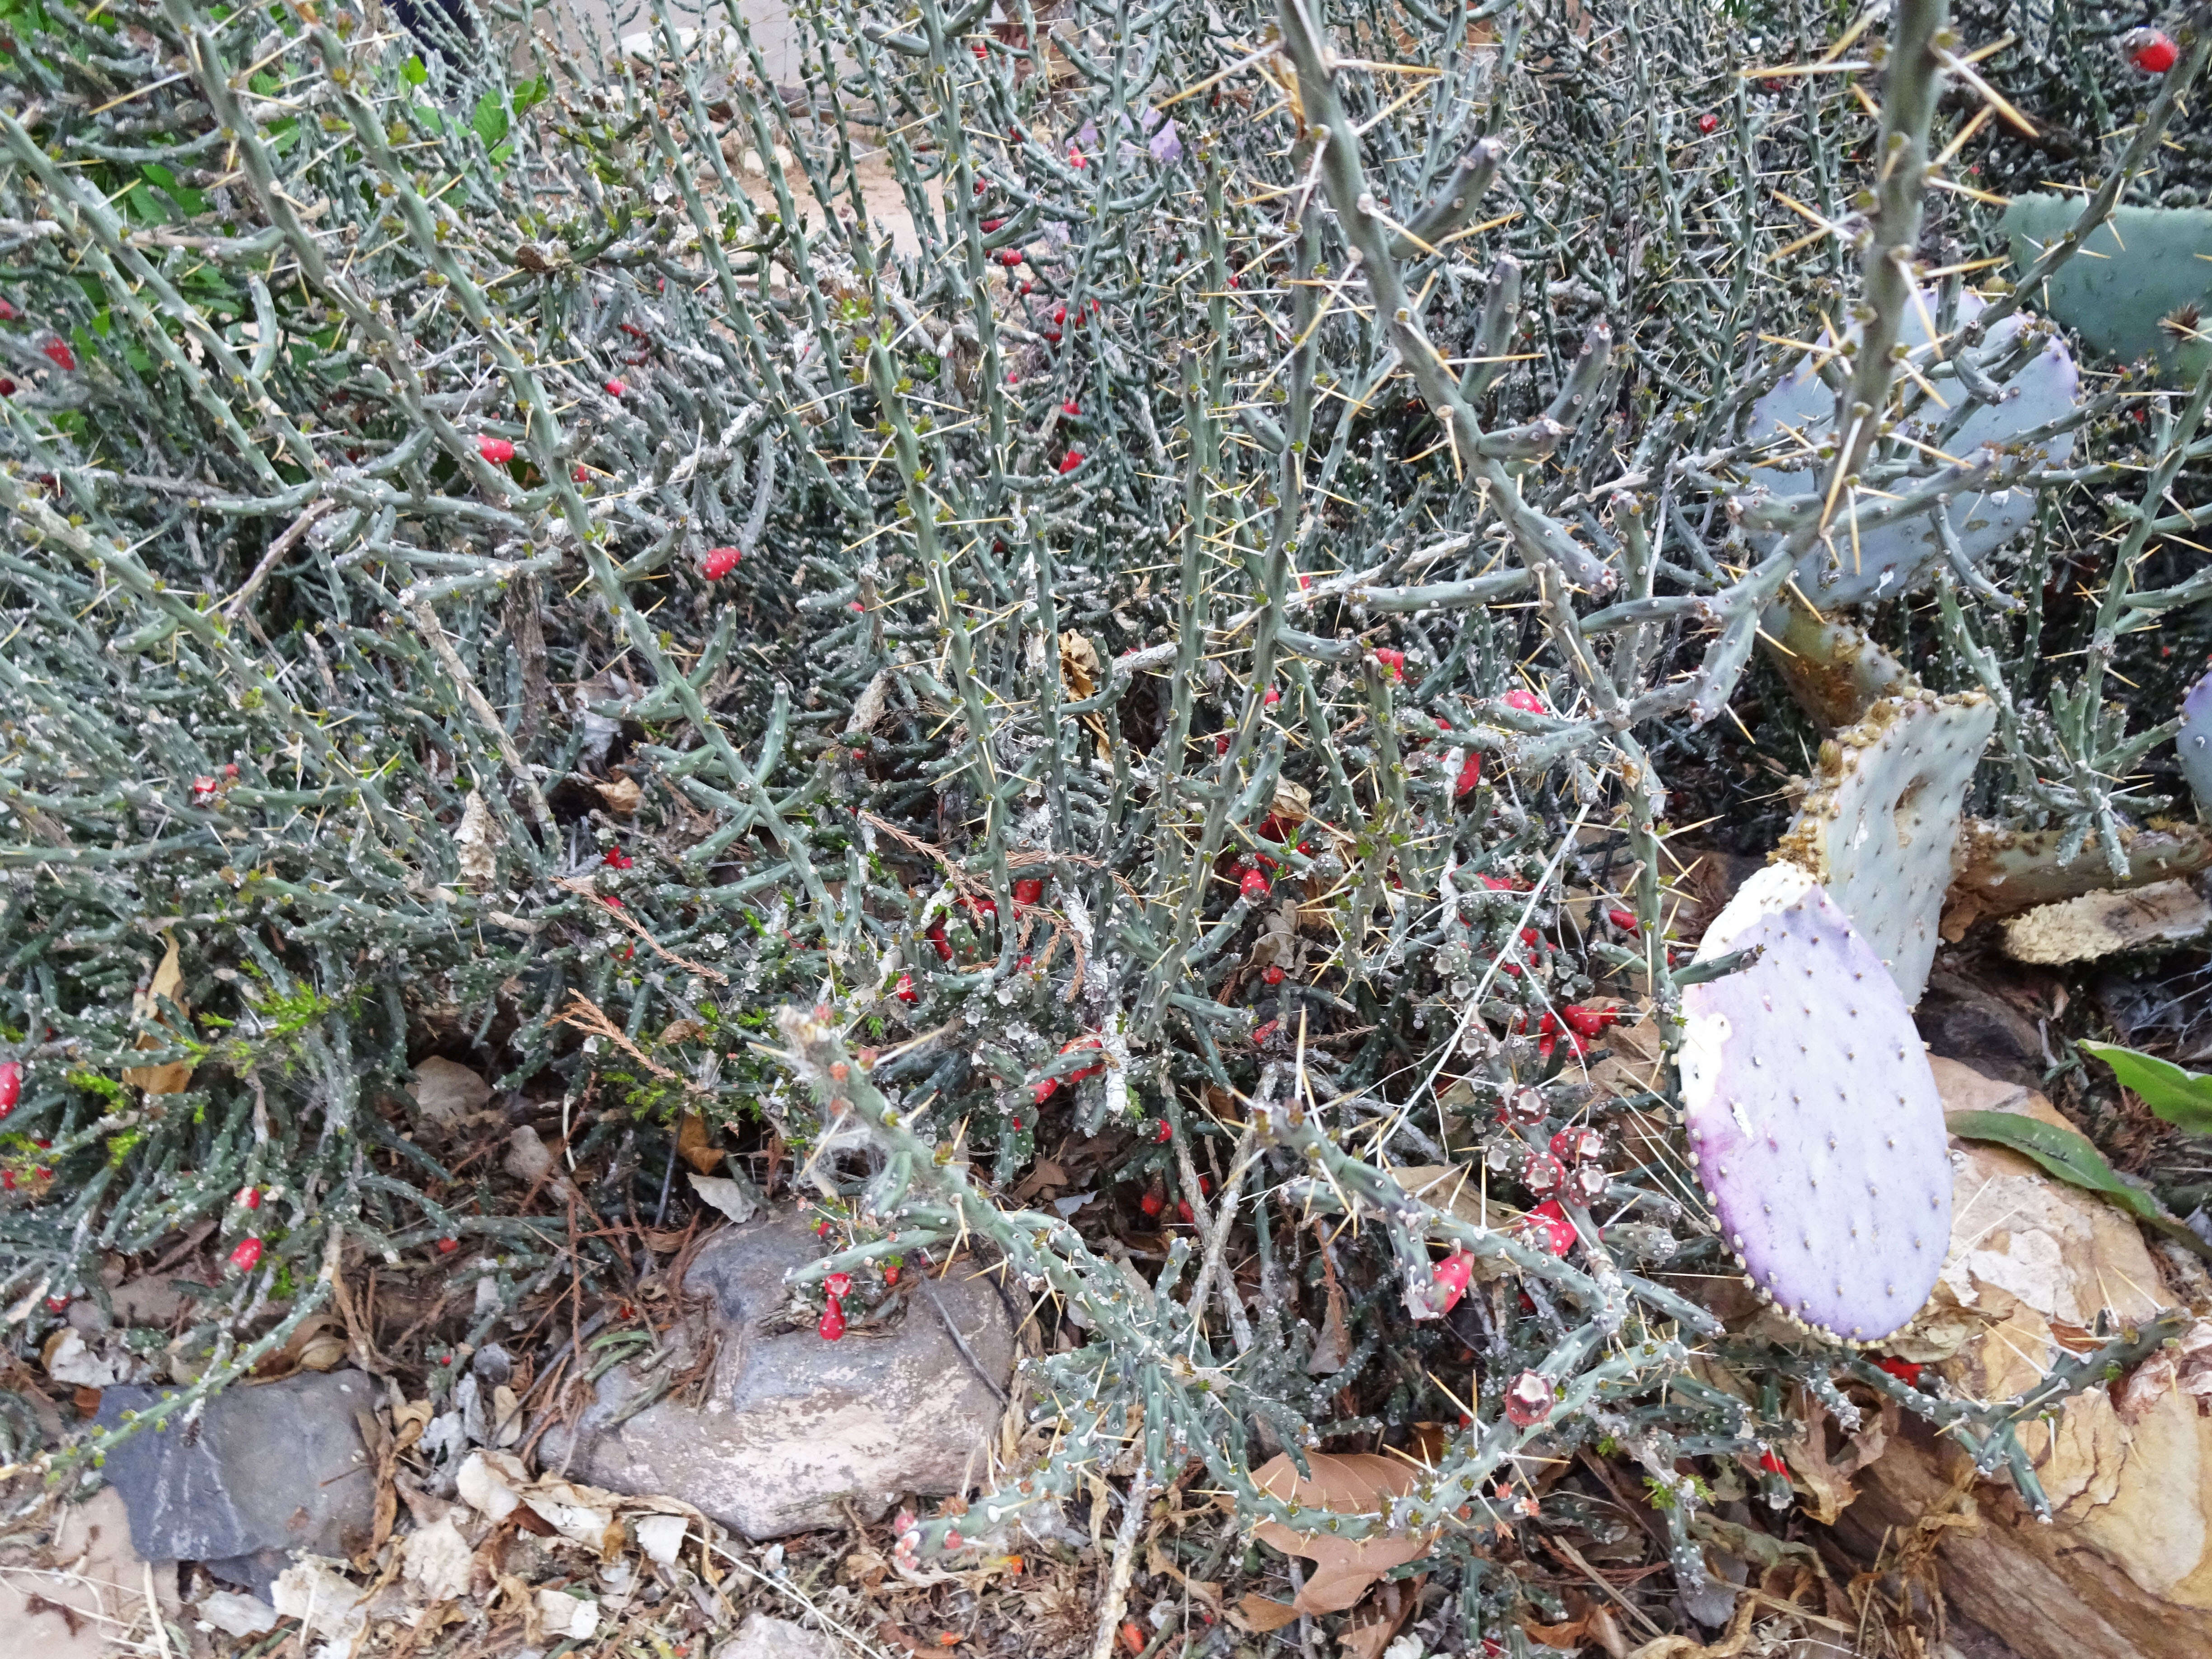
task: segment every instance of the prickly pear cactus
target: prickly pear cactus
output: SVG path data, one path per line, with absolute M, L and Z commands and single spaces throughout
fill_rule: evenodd
M 2209 672 L 2192 685 L 2184 696 L 2180 714 L 2180 728 L 2174 738 L 2180 768 L 2194 797 L 2201 817 L 2212 818 L 2212 672 Z
M 1940 514 L 1958 542 L 1958 558 L 1974 567 L 2031 524 L 2037 503 L 2033 490 L 2007 486 L 2031 465 L 2062 465 L 2074 447 L 2071 431 L 2045 435 L 2022 447 L 2028 435 L 2069 414 L 2079 400 L 2079 374 L 2063 340 L 2022 313 L 2013 313 L 1990 327 L 1979 353 L 1984 363 L 2009 362 L 2013 350 L 2032 348 L 2039 325 L 2044 343 L 2012 369 L 2000 402 L 1978 404 L 1954 429 L 1943 404 L 1926 398 L 1899 427 L 1905 435 L 1966 463 L 1995 459 L 1994 476 L 1984 483 L 1957 490 L 1942 505 L 1904 517 L 1880 517 L 1890 503 L 1873 495 L 1842 504 L 1825 544 L 1807 552 L 1795 575 L 1799 588 L 1823 611 L 1898 597 L 1913 589 L 1946 551 L 1936 520 Z M 1749 435 L 1792 452 L 1787 463 L 1750 471 L 1751 480 L 1777 497 L 1802 497 L 1818 483 L 1818 472 L 1806 470 L 1813 449 L 1833 444 L 1837 397 L 1820 371 L 1833 357 L 1810 354 L 1753 405 Z M 1933 291 L 1922 290 L 1921 302 L 1905 313 L 1900 343 L 1949 404 L 1957 404 L 1959 389 L 1942 358 L 1930 351 L 1926 320 L 1941 303 Z M 1971 323 L 1986 307 L 1969 291 L 1961 295 L 1953 330 Z M 1869 521 L 1853 534 L 1853 517 Z
M 2069 261 L 2045 283 L 2043 303 L 2091 349 L 2124 362 L 2155 356 L 2169 385 L 2191 384 L 2208 360 L 2201 316 L 2212 304 L 2212 210 L 2127 205 L 2116 208 L 2110 224 L 2094 232 L 2083 246 L 2087 255 Z M 2015 273 L 2028 270 L 2048 244 L 2072 227 L 2080 211 L 2078 198 L 2038 192 L 2014 197 L 1998 227 L 2010 244 Z
M 1775 864 L 1747 880 L 1705 933 L 1700 959 L 1760 946 L 1751 966 L 1685 991 L 1686 1024 L 1679 1058 L 1689 1150 L 1723 1234 L 1754 1287 L 1798 1322 L 1832 1339 L 1863 1343 L 1881 1340 L 1912 1318 L 1934 1284 L 1949 1241 L 1950 1174 L 1942 1110 L 1930 1068 L 1908 1011 L 1874 951 L 1810 874 L 1790 864 Z
M 1966 787 L 1996 722 L 1996 705 L 1978 690 L 1944 698 L 1923 692 L 1879 700 L 1863 720 L 1821 745 L 1820 774 L 1777 852 L 1820 880 L 1891 975 L 1908 1006 L 1917 1003 L 1932 963 Z

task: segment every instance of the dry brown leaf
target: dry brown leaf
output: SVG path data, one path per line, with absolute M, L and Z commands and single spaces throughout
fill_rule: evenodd
M 1029 1173 L 1014 1189 L 1012 1196 L 1018 1201 L 1027 1201 L 1048 1187 L 1064 1188 L 1070 1184 L 1070 1179 L 1064 1167 L 1052 1158 L 1040 1158 L 1032 1167 Z
M 1438 1164 L 1394 1167 L 1388 1171 L 1408 1195 L 1465 1221 L 1477 1224 L 1494 1224 L 1500 1215 L 1509 1212 L 1493 1204 L 1486 1217 L 1482 1203 L 1482 1185 L 1480 1172 L 1470 1166 Z
M 1411 1580 L 1383 1583 L 1352 1611 L 1338 1638 L 1341 1659 L 1379 1659 L 1418 1607 L 1422 1576 Z
M 1310 1374 L 1319 1376 L 1333 1375 L 1342 1370 L 1349 1357 L 1351 1344 L 1347 1319 L 1347 1301 L 1328 1251 L 1321 1254 L 1327 1291 L 1322 1329 L 1317 1333 L 1306 1365 Z M 1317 1238 L 1323 1236 L 1323 1223 L 1316 1219 L 1314 1225 Z
M 635 814 L 641 802 L 642 792 L 641 786 L 632 779 L 622 776 L 610 782 L 596 784 L 595 787 L 609 811 L 622 816 Z
M 1146 1561 L 1146 1571 L 1170 1578 L 1189 1595 L 1212 1607 L 1220 1607 L 1222 1594 L 1220 1585 L 1214 1582 L 1194 1579 L 1183 1572 L 1155 1539 L 1147 1543 Z
M 1522 1631 L 1534 1641 L 1540 1644 L 1571 1652 L 1580 1646 L 1588 1633 L 1589 1618 L 1587 1613 L 1557 1625 L 1546 1626 L 1531 1620 L 1524 1611 L 1521 1620 Z
M 721 1165 L 725 1155 L 722 1150 L 712 1145 L 709 1132 L 702 1115 L 695 1112 L 684 1112 L 679 1117 L 677 1127 L 676 1146 L 678 1154 L 701 1174 L 710 1175 Z
M 482 794 L 472 789 L 466 798 L 461 821 L 453 836 L 460 872 L 465 882 L 473 889 L 483 890 L 497 878 L 495 849 L 500 838 L 499 829 Z
M 179 949 L 173 934 L 167 938 L 166 952 L 148 988 L 133 995 L 133 1018 L 137 1021 L 149 1021 L 167 1027 L 160 1004 L 164 1000 L 173 1004 L 189 1018 L 189 1011 L 183 1000 Z M 161 1065 L 125 1068 L 120 1076 L 125 1084 L 143 1089 L 149 1095 L 179 1094 L 188 1087 L 194 1066 L 188 1061 L 174 1061 Z M 140 1034 L 136 1046 L 142 1050 L 165 1046 L 161 1039 L 149 1031 Z
M 674 1046 L 694 1040 L 706 1034 L 707 1028 L 702 1022 L 688 1018 L 678 1018 L 664 1027 L 658 1039 L 659 1045 L 665 1047 Z
M 294 1331 L 284 1345 L 264 1357 L 252 1370 L 255 1382 L 281 1381 L 304 1370 L 326 1371 L 344 1362 L 348 1352 L 348 1343 L 338 1329 L 339 1321 L 330 1313 L 319 1313 L 311 1316 Z
M 1662 1635 L 1634 1650 L 1630 1659 L 1738 1659 L 1750 1642 L 1752 1622 L 1760 1603 L 1748 1595 L 1741 1596 L 1728 1628 L 1721 1640 L 1709 1646 L 1678 1635 Z
M 1095 693 L 1100 660 L 1096 647 L 1083 635 L 1069 632 L 1058 635 L 1062 682 L 1066 693 L 1073 700 L 1087 699 Z
M 1844 1453 L 1832 1460 L 1826 1453 L 1826 1408 L 1802 1389 L 1793 1389 L 1796 1419 L 1804 1425 L 1804 1432 L 1797 1438 L 1779 1443 L 1778 1449 L 1789 1466 L 1793 1484 L 1811 1498 L 1806 1512 L 1822 1525 L 1831 1525 L 1857 1495 L 1851 1478 L 1879 1456 L 1899 1426 L 1901 1411 L 1896 1403 L 1885 1398 L 1875 1417 L 1849 1439 Z
M 1235 1620 L 1250 1633 L 1268 1633 L 1284 1627 L 1301 1616 L 1297 1607 L 1250 1592 L 1241 1599 L 1235 1611 Z
M 1435 1535 L 1433 1530 L 1419 1535 L 1383 1533 L 1355 1541 L 1324 1533 L 1302 1533 L 1270 1521 L 1255 1528 L 1254 1535 L 1276 1550 L 1310 1559 L 1316 1565 L 1293 1605 L 1297 1612 L 1309 1614 L 1340 1611 L 1353 1606 L 1383 1574 L 1425 1555 Z M 1310 1479 L 1300 1479 L 1288 1455 L 1279 1455 L 1255 1473 L 1255 1484 L 1274 1497 L 1297 1504 L 1302 1510 L 1323 1510 L 1349 1516 L 1378 1512 L 1387 1499 L 1408 1493 L 1419 1472 L 1398 1460 L 1371 1454 L 1310 1454 Z

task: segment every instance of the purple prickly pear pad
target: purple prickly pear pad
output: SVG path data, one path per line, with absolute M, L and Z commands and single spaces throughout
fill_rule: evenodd
M 2212 672 L 2193 683 L 2185 694 L 2180 708 L 2180 728 L 2174 738 L 2181 770 L 2191 791 L 2201 816 L 2212 818 Z
M 1816 881 L 1801 867 L 1780 862 L 1747 879 L 1708 930 L 1697 954 L 1703 960 L 1757 945 L 1763 954 L 1747 969 L 1684 990 L 1686 1027 L 1679 1058 L 1690 1152 L 1724 1237 L 1752 1282 L 1796 1321 L 1833 1340 L 1867 1344 L 1893 1333 L 1917 1314 L 1935 1283 L 1950 1238 L 1951 1172 L 1940 1097 L 1915 1025 L 1893 977 Z

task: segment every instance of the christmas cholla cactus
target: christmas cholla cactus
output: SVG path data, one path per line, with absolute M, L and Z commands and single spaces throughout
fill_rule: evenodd
M 1753 965 L 1686 991 L 1680 1067 L 1689 1154 L 1747 1280 L 1791 1318 L 1829 1340 L 1869 1344 L 1895 1331 L 1919 1310 L 1942 1267 L 1950 1236 L 1951 1180 L 1941 1103 L 1918 1035 L 1890 973 L 1809 873 L 1785 862 L 1767 866 L 1745 883 L 1707 931 L 1700 957 L 1755 951 Z
M 1345 1525 L 1437 1527 L 1466 1584 L 1464 1646 L 1524 1595 L 1461 1515 L 1514 1455 L 1617 1443 L 1675 1496 L 1666 1525 L 1694 1575 L 1682 1458 L 1752 1454 L 1787 1426 L 1698 1392 L 1687 1348 L 1725 1339 L 1691 1294 L 1728 1260 L 1670 1170 L 1668 1078 L 1601 1096 L 1595 1002 L 1684 1009 L 1663 890 L 1669 779 L 1726 777 L 1752 649 L 1796 580 L 1888 513 L 1991 489 L 2070 490 L 2058 441 L 2111 411 L 2067 398 L 2006 293 L 1932 351 L 1909 343 L 1944 240 L 1983 240 L 1972 199 L 1928 193 L 1941 144 L 1979 143 L 1942 93 L 1975 86 L 1938 4 L 1899 0 L 1879 75 L 1745 79 L 1753 47 L 1726 9 L 1662 0 L 1595 37 L 1571 7 L 1075 6 L 1053 19 L 941 6 L 800 9 L 791 87 L 774 87 L 739 16 L 691 39 L 656 8 L 646 58 L 606 64 L 583 37 L 410 40 L 325 3 L 237 15 L 185 0 L 47 1 L 5 49 L 31 95 L 0 105 L 1 501 L 7 898 L 0 1016 L 22 1096 L 8 1121 L 0 1274 L 26 1358 L 106 1268 L 226 1215 L 235 1266 L 194 1303 L 156 1425 L 247 1371 L 334 1295 L 350 1248 L 477 1275 L 456 1344 L 512 1334 L 546 1283 L 628 1283 L 626 1246 L 456 1176 L 398 1103 L 427 1042 L 471 1054 L 563 1149 L 555 1180 L 611 1218 L 665 1202 L 671 1118 L 800 1146 L 840 1224 L 819 1277 L 925 1249 L 995 1251 L 1066 1343 L 1023 1379 L 1054 1450 L 979 1507 L 1016 1510 L 1130 1455 L 1133 1513 L 1192 1456 L 1256 1516 L 1250 1452 L 1459 1419 L 1437 1377 L 1475 1355 L 1468 1421 L 1404 1510 Z M 2112 729 L 2096 653 L 2044 757 L 2035 708 L 1999 716 L 2034 830 L 2118 844 L 2108 775 L 2148 734 Z M 1753 404 L 1804 357 L 1800 318 L 1853 315 L 1832 447 L 1753 428 Z M 1101 1205 L 1158 1246 L 1122 1255 L 1019 1192 L 1039 1145 L 1096 1136 Z M 1985 631 L 2011 618 L 1971 556 L 1935 562 L 1942 663 L 2010 708 Z M 2145 170 L 2205 48 L 2192 31 L 2079 212 L 2090 229 Z M 1497 1213 L 1425 1203 L 1389 1173 L 1476 1136 L 1493 1155 Z M 1742 1340 L 1726 1362 L 1759 1382 L 1883 1387 L 1836 1350 Z M 2192 443 L 2200 405 L 2155 433 L 2142 535 Z M 146 917 L 180 918 L 177 995 L 155 994 Z M 2002 1454 L 2014 1413 L 2002 1401 L 1943 1421 Z M 759 1057 L 769 1008 L 816 1007 L 785 1024 L 790 1070 Z M 1741 188 L 1754 175 L 1813 206 L 1820 233 Z M 1328 1313 L 1335 1273 L 1392 1290 Z M 1946 453 L 1985 413 L 2002 442 Z M 902 1553 L 953 1547 L 922 1521 Z

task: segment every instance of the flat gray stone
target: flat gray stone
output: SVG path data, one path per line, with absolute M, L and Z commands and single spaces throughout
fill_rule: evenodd
M 618 1422 L 647 1384 L 635 1372 L 619 1367 L 602 1378 L 572 1448 L 556 1430 L 541 1442 L 541 1465 L 620 1492 L 678 1498 L 756 1540 L 844 1523 L 846 1506 L 868 1520 L 882 1516 L 902 1493 L 946 1496 L 985 1472 L 981 1449 L 998 1425 L 1015 1354 L 1014 1321 L 994 1283 L 968 1265 L 902 1285 L 903 1310 L 878 1332 L 853 1307 L 854 1328 L 840 1342 L 825 1342 L 811 1327 L 774 1328 L 790 1300 L 784 1273 L 825 1253 L 805 1218 L 787 1212 L 717 1234 L 698 1254 L 687 1274 L 686 1290 L 708 1297 L 719 1349 L 708 1395 L 696 1409 L 665 1399 Z
M 373 1409 L 376 1396 L 371 1379 L 356 1370 L 301 1375 L 265 1386 L 231 1386 L 210 1401 L 198 1425 L 141 1431 L 107 1455 L 102 1473 L 125 1501 L 134 1548 L 148 1561 L 198 1560 L 216 1575 L 264 1597 L 295 1550 L 346 1558 L 367 1542 L 373 1522 L 374 1475 L 354 1419 L 356 1411 Z M 106 1389 L 97 1421 L 102 1428 L 116 1425 L 125 1410 L 145 1411 L 162 1392 L 141 1386 Z
M 748 1614 L 733 1637 L 714 1649 L 714 1659 L 844 1659 L 844 1650 L 829 1637 L 795 1623 L 757 1612 Z

